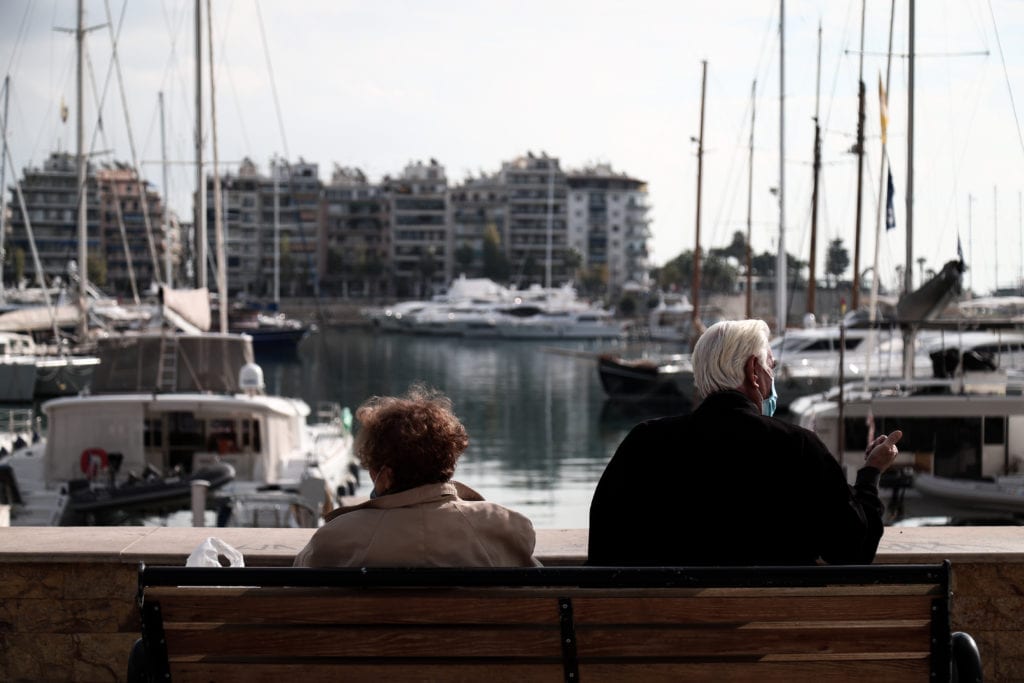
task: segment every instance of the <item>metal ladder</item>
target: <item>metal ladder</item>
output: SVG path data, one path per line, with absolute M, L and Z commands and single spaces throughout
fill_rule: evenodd
M 162 391 L 175 391 L 177 387 L 177 345 L 175 336 L 165 335 L 161 339 L 160 353 L 158 375 L 158 389 Z

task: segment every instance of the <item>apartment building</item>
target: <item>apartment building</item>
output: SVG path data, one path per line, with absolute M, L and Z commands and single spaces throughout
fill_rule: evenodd
M 362 171 L 356 168 L 345 168 L 335 165 L 330 182 L 323 189 L 321 195 L 318 241 L 322 247 L 318 253 L 321 291 L 329 295 L 364 298 L 382 296 L 388 293 L 390 281 L 389 254 L 390 217 L 389 210 L 390 202 L 380 185 L 370 183 Z
M 599 164 L 567 173 L 568 195 L 568 245 L 580 255 L 583 268 L 601 272 L 610 293 L 618 293 L 627 282 L 646 283 L 649 263 L 647 244 L 650 237 L 649 207 L 646 182 L 613 171 L 609 164 Z
M 452 276 L 487 277 L 496 280 L 504 280 L 510 270 L 507 266 L 508 226 L 507 188 L 496 175 L 483 174 L 478 177 L 471 177 L 461 184 L 451 189 L 449 193 L 449 223 L 452 227 L 448 248 L 453 258 Z M 489 248 L 502 255 L 503 264 L 488 262 L 487 252 Z M 488 248 L 487 240 L 492 240 L 492 245 Z
M 510 161 L 504 162 L 498 175 L 499 182 L 505 186 L 507 213 L 507 238 L 506 251 L 511 266 L 510 283 L 524 287 L 539 282 L 546 285 L 557 286 L 573 278 L 566 261 L 567 239 L 566 210 L 566 177 L 559 166 L 559 160 L 546 154 L 536 155 L 529 153 Z
M 389 256 L 394 293 L 397 297 L 426 297 L 445 290 L 451 279 L 452 266 L 447 205 L 448 186 L 444 167 L 432 158 L 428 163 L 418 162 L 408 164 L 399 177 L 386 176 L 381 183 L 382 191 L 387 198 L 390 221 Z
M 263 298 L 274 298 L 276 282 L 283 296 L 315 295 L 318 287 L 318 241 L 321 185 L 317 165 L 300 160 L 296 163 L 272 159 L 269 175 L 262 175 L 252 159 L 243 159 L 236 174 L 226 174 L 221 177 L 221 186 L 228 295 L 243 294 Z M 207 235 L 212 274 L 216 255 L 215 210 L 213 181 L 211 177 L 207 181 Z
M 48 284 L 58 278 L 66 283 L 69 263 L 78 259 L 77 159 L 74 154 L 54 151 L 40 167 L 26 167 L 20 182 L 28 220 L 22 211 L 15 188 L 9 187 L 11 212 L 8 233 L 5 237 L 4 282 L 16 283 L 19 278 L 34 286 L 37 282 L 36 269 L 29 230 L 30 225 L 42 270 L 47 279 Z M 87 168 L 86 195 L 87 247 L 89 254 L 101 254 L 100 195 L 94 168 L 90 163 Z
M 127 296 L 152 290 L 158 282 L 166 282 L 167 249 L 171 249 L 172 267 L 178 263 L 180 241 L 172 228 L 168 229 L 164 224 L 164 206 L 160 194 L 144 181 L 140 184 L 136 171 L 129 164 L 115 163 L 96 170 L 100 197 L 100 226 L 101 244 L 99 254 L 105 264 L 105 277 L 98 283 L 109 293 Z M 148 235 L 146 221 L 147 214 L 149 222 Z

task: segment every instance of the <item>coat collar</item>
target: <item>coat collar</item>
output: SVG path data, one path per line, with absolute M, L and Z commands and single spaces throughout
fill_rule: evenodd
M 751 399 L 741 392 L 737 390 L 724 390 L 709 394 L 701 403 L 694 412 L 698 414 L 702 413 L 706 410 L 738 410 L 744 412 L 748 412 L 755 415 L 761 415 L 759 408 Z
M 357 505 L 341 507 L 334 510 L 324 517 L 325 522 L 352 511 L 363 509 L 380 509 L 384 510 L 408 507 L 426 503 L 441 502 L 448 500 L 483 501 L 483 496 L 471 488 L 457 481 L 451 480 L 444 483 L 428 484 L 403 491 L 374 498 Z

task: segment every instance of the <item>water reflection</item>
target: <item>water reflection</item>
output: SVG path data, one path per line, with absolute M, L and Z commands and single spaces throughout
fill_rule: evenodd
M 298 362 L 261 359 L 269 392 L 302 397 L 312 404 L 322 400 L 336 401 L 353 409 L 371 395 L 402 393 L 412 382 L 422 382 L 446 392 L 470 434 L 470 444 L 456 477 L 479 490 L 487 498 L 522 511 L 540 528 L 586 527 L 590 498 L 604 466 L 630 427 L 644 417 L 608 413 L 593 357 L 607 348 L 592 342 L 542 342 L 439 338 L 383 334 L 360 330 L 324 330 L 303 341 Z M 364 477 L 364 494 L 369 486 Z

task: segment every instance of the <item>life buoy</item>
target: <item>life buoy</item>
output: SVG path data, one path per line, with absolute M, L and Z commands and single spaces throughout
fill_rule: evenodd
M 87 448 L 81 453 L 80 460 L 80 467 L 83 473 L 89 478 L 108 466 L 108 460 L 107 453 L 104 449 L 98 448 Z

